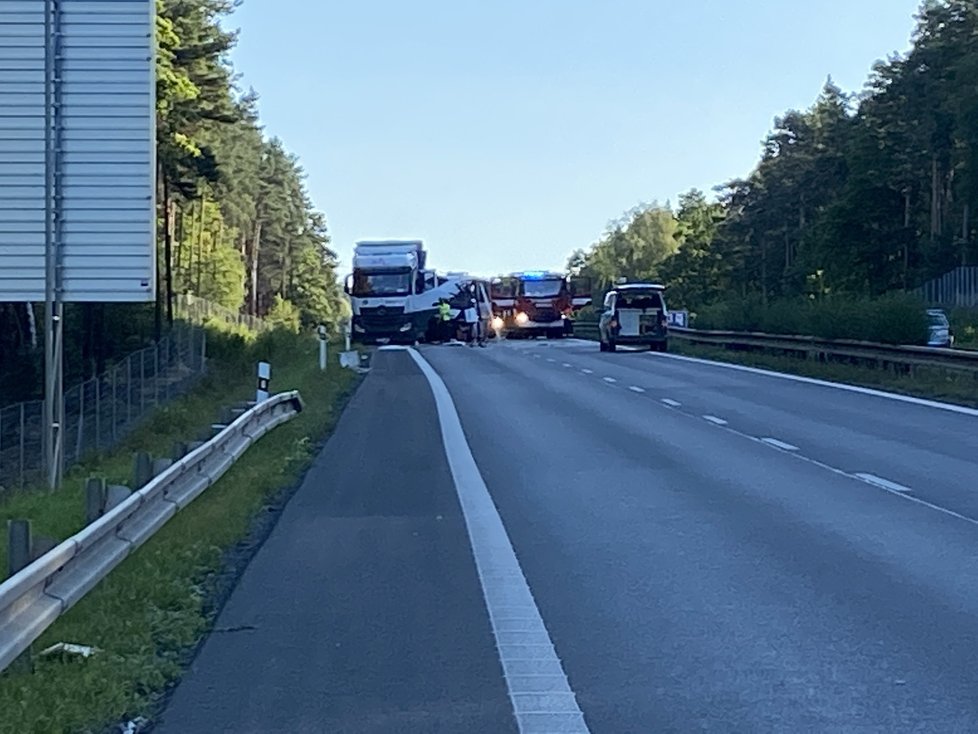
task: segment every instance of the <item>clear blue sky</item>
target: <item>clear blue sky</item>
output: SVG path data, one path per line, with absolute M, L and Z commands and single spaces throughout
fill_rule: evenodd
M 245 86 L 255 86 L 265 127 L 302 158 L 313 200 L 328 216 L 334 246 L 346 269 L 356 239 L 420 237 L 426 240 L 435 268 L 484 273 L 563 266 L 569 253 L 598 239 L 608 222 L 639 202 L 672 200 L 692 186 L 705 190 L 751 171 L 773 118 L 787 109 L 809 107 L 829 74 L 846 90 L 860 91 L 874 61 L 907 49 L 919 0 L 819 0 L 794 4 L 778 0 L 446 0 L 318 2 L 307 0 L 247 0 L 231 21 L 242 33 L 233 60 Z

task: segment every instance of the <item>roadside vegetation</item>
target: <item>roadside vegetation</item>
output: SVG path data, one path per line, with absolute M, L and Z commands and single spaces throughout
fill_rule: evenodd
M 692 324 L 695 328 L 755 332 L 788 335 L 805 335 L 828 339 L 846 339 L 895 344 L 926 344 L 928 333 L 925 305 L 916 297 L 901 293 L 894 293 L 874 298 L 864 298 L 844 294 L 830 299 L 780 299 L 766 303 L 757 296 L 719 301 L 705 307 L 696 314 Z
M 768 323 L 774 331 L 816 329 L 818 334 L 845 333 L 879 341 L 908 341 L 893 316 L 874 299 L 893 292 L 910 292 L 960 265 L 978 264 L 978 99 L 973 80 L 978 78 L 978 7 L 973 0 L 929 0 L 921 4 L 911 50 L 876 62 L 862 91 L 850 94 L 828 80 L 810 108 L 780 114 L 762 145 L 759 163 L 747 176 L 717 185 L 715 201 L 696 189 L 680 195 L 677 205 L 655 203 L 639 206 L 612 222 L 597 243 L 570 255 L 568 271 L 591 277 L 597 297 L 619 278 L 666 283 L 669 306 L 699 313 L 706 324 L 735 329 L 737 323 Z M 960 344 L 975 343 L 975 319 L 957 328 Z M 800 304 L 808 298 L 826 304 L 810 308 Z M 750 314 L 732 304 L 738 300 L 749 304 Z M 918 320 L 915 316 L 907 326 L 915 334 Z M 833 318 L 822 322 L 817 315 L 833 312 Z
M 952 332 L 955 336 L 955 347 L 967 349 L 978 349 L 978 309 L 957 308 L 949 311 L 949 318 Z
M 69 473 L 63 491 L 22 493 L 0 504 L 2 551 L 6 550 L 6 519 L 30 518 L 35 532 L 62 539 L 83 527 L 83 482 L 88 475 L 104 475 L 114 482 L 128 483 L 133 451 L 146 450 L 157 456 L 169 455 L 173 442 L 197 439 L 217 417 L 220 407 L 253 398 L 255 361 L 266 359 L 273 364 L 272 392 L 299 389 L 307 408 L 296 418 L 274 430 L 254 445 L 230 471 L 109 575 L 74 608 L 51 627 L 33 647 L 36 652 L 60 641 L 94 646 L 100 651 L 89 659 L 34 658 L 34 673 L 12 672 L 0 677 L 0 734 L 32 732 L 103 732 L 119 722 L 153 717 L 168 690 L 176 683 L 200 639 L 210 630 L 224 595 L 249 555 L 241 550 L 261 518 L 280 505 L 294 488 L 325 437 L 329 434 L 358 379 L 353 372 L 341 369 L 334 358 L 325 374 L 318 370 L 316 338 L 279 329 L 256 338 L 225 334 L 212 336 L 212 368 L 208 377 L 193 393 L 160 410 L 153 420 L 132 434 L 117 451 L 93 459 Z

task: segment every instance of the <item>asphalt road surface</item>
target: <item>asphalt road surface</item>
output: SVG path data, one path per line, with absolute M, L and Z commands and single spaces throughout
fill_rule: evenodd
M 600 354 L 596 345 L 570 340 L 499 343 L 483 349 L 431 347 L 420 351 L 448 387 L 468 445 L 464 451 L 442 434 L 432 388 L 408 351 L 381 351 L 340 426 L 218 620 L 218 629 L 249 629 L 212 635 L 164 717 L 164 732 L 516 732 L 519 688 L 498 626 L 496 576 L 485 572 L 473 524 L 453 456 L 469 452 L 494 504 L 558 662 L 551 672 L 573 691 L 539 705 L 576 702 L 591 733 L 716 732 L 978 732 L 978 415 L 644 352 Z

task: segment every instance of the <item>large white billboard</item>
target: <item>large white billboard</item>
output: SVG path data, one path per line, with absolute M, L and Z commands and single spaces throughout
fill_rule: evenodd
M 53 252 L 59 300 L 66 302 L 141 302 L 155 299 L 156 262 L 155 249 L 155 1 L 149 0 L 0 0 L 0 301 L 45 301 L 47 253 Z

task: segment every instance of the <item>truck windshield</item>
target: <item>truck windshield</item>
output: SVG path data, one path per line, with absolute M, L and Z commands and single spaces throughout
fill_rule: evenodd
M 525 280 L 523 283 L 523 293 L 525 297 L 536 298 L 551 297 L 559 295 L 564 284 L 562 280 Z
M 412 276 L 411 270 L 385 271 L 372 271 L 354 270 L 352 295 L 359 297 L 372 296 L 396 296 L 407 295 L 411 294 Z

